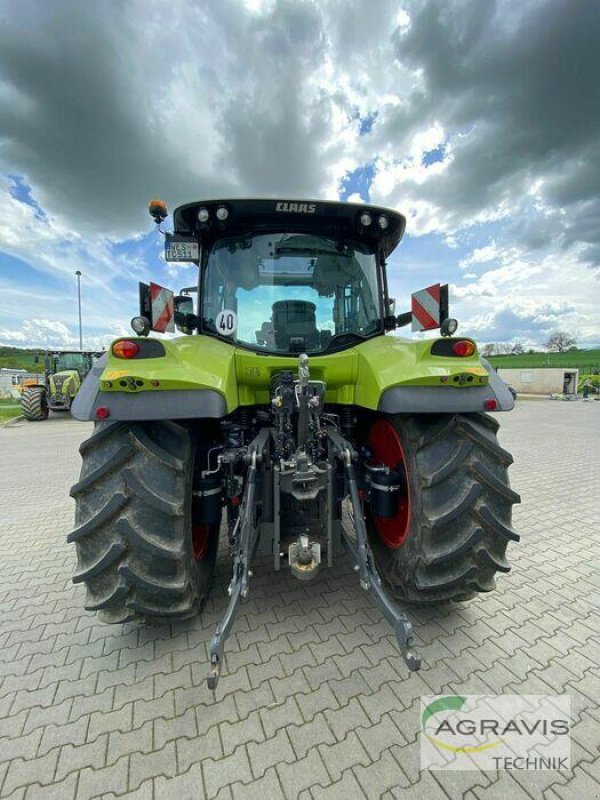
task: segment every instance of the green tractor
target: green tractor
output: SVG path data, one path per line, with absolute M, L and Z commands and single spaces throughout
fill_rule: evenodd
M 95 360 L 102 356 L 101 352 L 71 351 L 45 351 L 45 384 L 29 383 L 23 390 L 21 405 L 24 417 L 30 421 L 39 421 L 48 419 L 49 411 L 69 411 L 73 401 L 79 390 L 85 377 L 90 371 Z
M 406 218 L 393 210 L 335 202 L 297 202 L 278 200 L 227 200 L 189 203 L 174 210 L 174 233 L 164 233 L 166 261 L 194 261 L 199 267 L 198 284 L 174 295 L 156 284 L 140 285 L 141 315 L 131 320 L 136 336 L 119 338 L 93 367 L 71 409 L 76 419 L 96 421 L 95 433 L 81 445 L 82 472 L 71 492 L 76 502 L 76 526 L 67 539 L 77 547 L 78 565 L 74 580 L 87 586 L 87 606 L 108 622 L 171 620 L 195 615 L 210 591 L 221 533 L 227 538 L 232 564 L 228 606 L 211 642 L 208 686 L 214 689 L 221 673 L 225 643 L 241 601 L 249 595 L 254 558 L 269 555 L 275 571 L 287 568 L 295 579 L 308 582 L 347 551 L 362 590 L 369 591 L 393 629 L 409 670 L 419 669 L 411 623 L 400 605 L 462 601 L 495 588 L 495 573 L 510 570 L 505 555 L 508 543 L 519 539 L 511 527 L 512 504 L 520 501 L 506 474 L 513 457 L 497 442 L 498 421 L 487 413 L 513 409 L 512 395 L 469 338 L 455 336 L 457 322 L 448 317 L 447 287 L 434 286 L 413 295 L 412 310 L 396 316 L 386 277 L 386 261 L 403 237 Z M 392 334 L 395 328 L 412 323 L 413 330 L 441 328 L 438 338 L 413 341 Z M 160 226 L 168 214 L 165 203 L 152 201 L 149 212 Z M 149 330 L 166 331 L 175 326 L 185 335 L 178 338 L 150 338 Z

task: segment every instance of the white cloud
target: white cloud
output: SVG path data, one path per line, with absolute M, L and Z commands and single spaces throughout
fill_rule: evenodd
M 18 327 L 12 328 L 0 328 L 0 344 L 6 343 L 13 346 L 18 346 L 28 349 L 38 348 L 43 349 L 79 349 L 79 339 L 78 332 L 72 328 L 57 320 L 43 319 L 30 319 L 25 321 Z M 103 334 L 97 335 L 91 335 L 85 334 L 82 338 L 83 350 L 99 350 L 106 349 L 114 339 L 120 336 L 131 335 L 131 330 L 123 325 L 117 323 L 109 326 L 110 330 Z
M 357 192 L 353 193 L 347 198 L 347 202 L 352 203 L 366 203 L 366 197 L 363 197 L 361 193 L 355 193 Z
M 567 330 L 577 337 L 580 346 L 600 346 L 598 327 L 597 303 L 598 289 L 596 281 L 588 268 L 573 257 L 558 262 L 553 255 L 542 257 L 537 261 L 525 260 L 523 256 L 515 255 L 512 260 L 506 259 L 503 266 L 490 270 L 479 276 L 463 274 L 463 279 L 471 279 L 467 284 L 456 283 L 451 286 L 451 314 L 461 320 L 461 331 L 471 333 L 484 342 L 513 341 L 519 339 L 540 344 L 556 329 Z M 569 292 L 565 294 L 565 281 L 568 274 Z
M 502 252 L 498 247 L 495 241 L 490 243 L 490 244 L 480 248 L 475 248 L 469 256 L 464 258 L 459 263 L 460 268 L 466 268 L 476 264 L 480 264 L 496 260 L 500 260 Z

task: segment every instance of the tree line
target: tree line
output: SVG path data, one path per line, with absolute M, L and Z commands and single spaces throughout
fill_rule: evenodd
M 535 349 L 526 349 L 525 344 L 518 340 L 513 343 L 489 343 L 482 346 L 481 352 L 484 357 L 496 355 L 521 355 L 527 353 L 535 353 Z M 575 337 L 568 333 L 563 331 L 558 331 L 553 333 L 543 345 L 548 352 L 564 352 L 577 350 Z

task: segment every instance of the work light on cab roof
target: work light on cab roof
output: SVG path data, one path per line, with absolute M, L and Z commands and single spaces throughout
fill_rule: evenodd
M 87 584 L 87 607 L 114 623 L 185 619 L 198 611 L 209 594 L 218 553 L 228 552 L 233 562 L 227 608 L 210 645 L 209 688 L 215 689 L 223 665 L 224 647 L 241 602 L 250 593 L 254 556 L 267 556 L 275 571 L 288 567 L 291 577 L 306 582 L 338 563 L 345 547 L 362 589 L 368 591 L 392 628 L 409 671 L 419 669 L 410 620 L 394 601 L 435 604 L 493 590 L 495 572 L 507 572 L 506 544 L 519 538 L 510 528 L 511 506 L 520 499 L 510 488 L 506 471 L 511 456 L 496 443 L 497 421 L 484 413 L 511 410 L 515 401 L 499 377 L 479 355 L 474 340 L 454 337 L 457 322 L 448 316 L 448 287 L 436 283 L 413 293 L 409 309 L 398 315 L 388 287 L 388 261 L 402 240 L 406 220 L 397 210 L 370 205 L 315 200 L 218 198 L 187 203 L 173 210 L 171 233 L 160 228 L 169 214 L 165 201 L 153 199 L 148 209 L 165 240 L 165 262 L 196 265 L 197 282 L 175 293 L 151 281 L 140 284 L 140 311 L 131 323 L 138 336 L 118 338 L 78 395 L 72 410 L 76 418 L 104 422 L 81 448 L 84 463 L 80 482 L 72 490 L 77 503 L 77 526 L 68 538 L 77 546 L 79 563 L 75 581 Z M 395 331 L 408 324 L 415 331 L 432 331 L 432 338 L 402 339 Z M 310 603 L 298 604 L 303 628 L 316 624 Z M 150 331 L 181 336 L 145 336 Z

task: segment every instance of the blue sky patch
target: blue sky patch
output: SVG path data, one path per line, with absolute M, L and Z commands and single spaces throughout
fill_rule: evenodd
M 374 177 L 375 169 L 375 164 L 372 162 L 364 166 L 358 168 L 352 172 L 348 172 L 341 182 L 339 192 L 341 200 L 346 201 L 353 193 L 358 193 L 366 202 L 370 202 L 370 187 Z
M 16 175 L 7 175 L 11 182 L 11 186 L 9 190 L 11 196 L 17 200 L 33 208 L 37 218 L 44 220 L 48 219 L 47 215 L 36 200 L 33 198 L 30 187 L 22 176 Z
M 361 118 L 360 119 L 359 135 L 364 136 L 371 132 L 372 128 L 377 117 L 379 112 L 373 112 Z
M 446 153 L 446 145 L 441 145 L 436 148 L 432 150 L 428 151 L 424 153 L 422 158 L 422 162 L 425 166 L 429 166 L 435 163 L 443 161 Z

